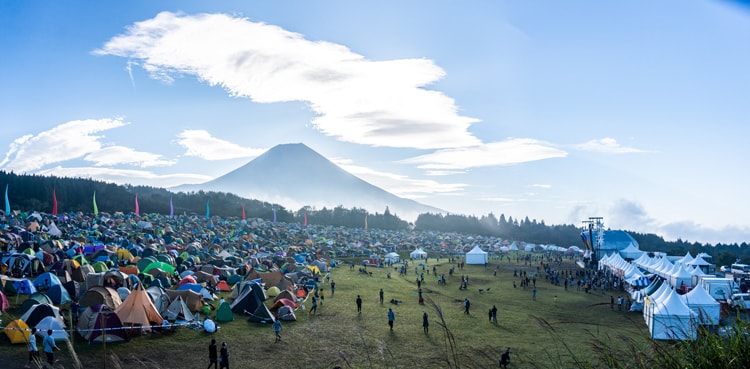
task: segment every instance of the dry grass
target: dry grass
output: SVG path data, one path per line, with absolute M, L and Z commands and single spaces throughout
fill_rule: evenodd
M 169 335 L 137 337 L 127 343 L 103 345 L 88 345 L 77 338 L 71 347 L 58 354 L 63 368 L 76 368 L 71 353 L 76 353 L 84 368 L 203 368 L 207 363 L 207 346 L 211 338 L 228 342 L 231 352 L 231 368 L 334 368 L 496 368 L 499 356 L 506 347 L 512 347 L 512 368 L 600 367 L 599 358 L 592 349 L 597 341 L 612 349 L 625 351 L 648 341 L 646 327 L 640 314 L 609 311 L 609 294 L 587 294 L 549 284 L 544 278 L 537 280 L 537 301 L 531 299 L 531 289 L 513 288 L 513 269 L 536 270 L 513 263 L 492 261 L 489 266 L 468 266 L 449 277 L 447 285 L 438 286 L 431 272 L 432 265 L 437 265 L 438 274 L 448 274 L 449 264 L 443 258 L 438 264 L 431 258 L 425 273 L 426 283 L 422 289 L 427 304 L 419 306 L 412 262 L 406 277 L 401 277 L 391 268 L 392 279 L 385 278 L 389 269 L 368 268 L 372 277 L 346 267 L 334 269 L 331 275 L 336 282 L 335 296 L 331 296 L 329 288 L 325 288 L 325 301 L 314 316 L 298 310 L 298 322 L 283 323 L 282 343 L 275 343 L 271 326 L 247 322 L 243 316 L 235 315 L 235 321 L 226 323 L 213 335 L 185 328 Z M 3 368 L 22 368 L 26 363 L 26 349 L 21 345 L 11 346 L 3 334 L 0 345 Z M 389 332 L 386 314 L 390 306 L 396 313 L 395 329 Z M 488 321 L 488 310 L 494 303 L 498 308 L 498 326 Z M 422 313 L 427 311 L 431 322 L 428 336 L 422 330 Z M 464 315 L 462 302 L 468 296 L 473 303 L 470 315 Z M 457 289 L 462 274 L 469 276 L 469 290 Z M 364 301 L 362 314 L 356 314 L 355 298 L 360 293 Z M 385 304 L 379 304 L 378 292 L 381 287 L 385 292 Z M 387 303 L 392 298 L 403 300 L 398 306 Z M 571 263 L 563 267 L 573 270 L 577 268 Z M 497 277 L 492 275 L 498 265 Z

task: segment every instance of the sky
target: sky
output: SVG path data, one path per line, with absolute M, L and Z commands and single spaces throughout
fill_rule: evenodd
M 590 217 L 603 217 L 606 228 L 658 234 L 666 239 L 708 243 L 750 242 L 749 150 L 750 84 L 750 7 L 743 1 L 695 0 L 605 2 L 597 1 L 342 1 L 142 1 L 0 1 L 0 171 L 92 178 L 116 183 L 165 187 L 209 181 L 239 167 L 277 144 L 302 142 L 356 176 L 397 195 L 458 214 L 536 219 L 546 224 L 581 224 Z

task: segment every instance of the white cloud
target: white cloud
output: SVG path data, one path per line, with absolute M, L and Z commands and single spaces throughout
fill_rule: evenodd
M 611 154 L 636 153 L 643 153 L 648 151 L 639 149 L 621 146 L 614 138 L 603 138 L 601 139 L 594 139 L 582 144 L 576 145 L 574 147 L 579 150 Z
M 231 142 L 213 137 L 210 133 L 204 130 L 186 130 L 178 134 L 178 144 L 186 148 L 186 156 L 198 157 L 207 160 L 221 160 L 256 157 L 266 151 L 266 149 L 259 149 L 240 146 Z
M 119 119 L 94 119 L 70 121 L 35 135 L 27 135 L 15 140 L 3 161 L 3 169 L 23 173 L 38 169 L 50 164 L 78 158 L 97 151 L 101 149 L 103 145 L 100 141 L 103 137 L 94 134 L 127 125 L 123 120 Z
M 180 15 L 163 11 L 152 19 L 135 23 L 123 34 L 112 38 L 100 49 L 93 52 L 99 55 L 114 55 L 136 60 L 154 78 L 169 82 L 176 75 L 192 75 L 212 86 L 221 86 L 233 96 L 245 97 L 259 103 L 305 101 L 318 116 L 313 122 L 317 129 L 342 141 L 375 146 L 404 147 L 427 149 L 475 146 L 482 142 L 467 130 L 477 119 L 460 116 L 454 100 L 440 92 L 425 89 L 445 75 L 443 70 L 427 59 L 407 59 L 383 61 L 371 61 L 341 45 L 326 42 L 306 40 L 302 35 L 274 26 L 221 14 Z
M 529 186 L 531 187 L 540 188 L 548 189 L 552 187 L 550 184 L 533 184 Z
M 163 159 L 161 155 L 146 152 L 142 152 L 129 148 L 121 146 L 109 146 L 88 154 L 84 158 L 84 160 L 92 162 L 97 166 L 108 166 L 126 164 L 142 167 L 163 166 L 168 166 L 176 164 L 176 160 L 169 160 Z
M 99 180 L 120 184 L 145 185 L 166 188 L 184 184 L 204 183 L 214 178 L 213 177 L 197 174 L 190 173 L 158 174 L 150 171 L 140 170 L 118 169 L 95 167 L 59 167 L 40 171 L 36 174 L 45 175 L 53 175 L 62 177 L 83 178 L 95 178 Z
M 346 171 L 364 180 L 369 183 L 386 190 L 398 196 L 413 199 L 423 198 L 428 194 L 432 195 L 439 194 L 445 195 L 447 194 L 462 193 L 468 184 L 460 183 L 441 183 L 431 180 L 419 179 L 415 179 L 402 175 L 377 171 L 366 167 L 352 164 L 351 160 L 345 159 L 332 159 L 331 161 Z
M 510 139 L 505 141 L 460 148 L 439 150 L 433 153 L 406 159 L 401 162 L 417 164 L 419 168 L 433 170 L 452 170 L 501 165 L 509 165 L 552 158 L 559 158 L 566 157 L 567 153 L 540 141 L 532 139 Z

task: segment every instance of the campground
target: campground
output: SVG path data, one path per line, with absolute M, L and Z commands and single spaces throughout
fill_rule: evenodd
M 203 368 L 208 364 L 207 347 L 211 338 L 228 343 L 232 368 L 398 368 L 496 368 L 498 358 L 507 346 L 511 348 L 511 368 L 545 368 L 572 367 L 582 360 L 598 367 L 594 344 L 610 346 L 615 352 L 626 352 L 633 347 L 648 347 L 648 330 L 640 312 L 611 311 L 610 296 L 626 295 L 624 292 L 578 291 L 576 286 L 567 287 L 553 285 L 541 275 L 536 282 L 536 300 L 532 299 L 531 287 L 514 286 L 514 272 L 534 273 L 539 262 L 526 265 L 514 257 L 527 254 L 523 250 L 501 260 L 491 258 L 488 265 L 465 265 L 462 269 L 456 266 L 453 275 L 448 272 L 454 265 L 445 258 L 409 262 L 405 275 L 401 275 L 395 266 L 383 268 L 367 267 L 364 273 L 360 271 L 360 258 L 343 260 L 339 267 L 331 268 L 331 278 L 337 283 L 333 296 L 325 279 L 321 284 L 325 298 L 314 315 L 307 313 L 311 304 L 297 310 L 297 322 L 283 322 L 282 342 L 274 344 L 274 334 L 270 324 L 248 322 L 245 316 L 234 314 L 234 321 L 221 323 L 214 334 L 182 326 L 172 333 L 152 334 L 135 337 L 128 342 L 113 344 L 88 344 L 76 333 L 69 344 L 61 344 L 58 368 Z M 22 368 L 27 364 L 27 353 L 25 345 L 11 345 L 5 335 L 0 335 L 0 355 L 5 369 Z M 8 296 L 12 307 L 1 316 L 4 322 L 10 321 L 26 296 Z M 422 287 L 425 304 L 419 305 L 415 266 L 422 273 L 420 263 L 424 264 L 425 282 Z M 393 331 L 388 331 L 387 316 L 388 308 L 393 308 L 396 317 Z M 579 270 L 572 259 L 564 259 L 558 270 Z M 489 321 L 488 310 L 494 305 L 498 306 L 497 325 Z M 425 311 L 429 316 L 429 334 L 422 332 L 422 316 Z M 439 275 L 446 274 L 446 284 L 439 284 L 432 272 L 433 265 Z M 363 298 L 362 314 L 357 314 L 355 301 L 358 294 Z M 463 300 L 467 298 L 472 302 L 470 314 L 464 314 Z M 463 275 L 468 276 L 468 287 L 464 291 L 458 288 Z M 383 288 L 384 304 L 379 303 L 378 291 Z M 402 300 L 401 305 L 390 304 L 391 299 Z M 438 309 L 442 311 L 444 325 L 439 318 Z M 229 299 L 229 291 L 218 295 Z M 81 361 L 80 367 L 75 364 L 76 356 Z

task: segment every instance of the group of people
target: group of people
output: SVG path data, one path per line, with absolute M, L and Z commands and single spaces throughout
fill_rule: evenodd
M 215 339 L 211 339 L 209 346 L 209 364 L 207 369 L 212 368 L 217 369 L 217 363 L 219 369 L 229 369 L 229 359 L 230 353 L 227 346 L 226 342 L 222 342 L 221 348 L 217 353 L 217 347 Z
M 47 330 L 47 335 L 43 339 L 43 347 L 45 354 L 47 363 L 51 365 L 55 364 L 55 352 L 61 349 L 56 345 L 53 335 L 52 337 L 53 331 L 51 330 Z M 30 336 L 28 341 L 29 357 L 28 356 L 29 365 L 39 360 L 39 354 L 36 340 L 36 336 L 37 328 L 32 328 Z

